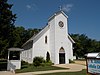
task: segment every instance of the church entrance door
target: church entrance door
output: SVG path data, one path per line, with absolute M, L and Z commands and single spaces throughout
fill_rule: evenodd
M 63 47 L 61 47 L 59 51 L 59 64 L 65 64 L 65 51 Z
M 65 53 L 59 53 L 59 64 L 65 64 Z

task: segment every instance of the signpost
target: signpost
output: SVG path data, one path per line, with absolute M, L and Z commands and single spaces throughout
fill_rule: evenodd
M 87 65 L 87 73 L 91 74 L 92 75 L 100 75 L 100 62 L 99 53 L 97 54 L 94 55 L 96 56 L 92 56 L 93 54 L 94 53 L 87 55 L 86 61 Z

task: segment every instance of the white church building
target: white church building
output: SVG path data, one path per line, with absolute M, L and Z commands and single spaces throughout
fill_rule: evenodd
M 45 60 L 46 58 L 47 52 L 48 52 L 50 56 L 50 61 L 51 59 L 52 63 L 57 64 L 67 64 L 69 63 L 69 59 L 73 60 L 73 43 L 75 43 L 73 39 L 72 39 L 68 33 L 68 17 L 63 11 L 59 11 L 55 13 L 48 19 L 48 25 L 43 28 L 45 29 L 43 29 L 36 35 L 31 37 L 27 42 L 22 45 L 24 46 L 22 46 L 24 50 L 21 55 L 22 60 L 23 60 L 29 63 L 33 63 L 33 58 L 37 56 L 40 56 L 44 58 Z

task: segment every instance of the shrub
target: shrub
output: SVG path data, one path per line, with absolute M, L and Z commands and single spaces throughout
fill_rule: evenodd
M 26 68 L 27 68 L 29 64 L 27 63 L 29 62 L 21 61 L 21 69 Z
M 42 64 L 45 63 L 45 59 L 44 61 L 43 57 L 35 57 L 33 60 L 33 65 L 37 67 L 38 66 L 44 65 Z
M 28 62 L 26 62 L 22 60 L 21 63 L 21 65 L 28 65 Z
M 76 63 L 70 59 L 69 58 L 69 63 Z
M 50 66 L 54 64 L 49 60 L 49 62 L 47 62 L 46 61 L 45 66 Z

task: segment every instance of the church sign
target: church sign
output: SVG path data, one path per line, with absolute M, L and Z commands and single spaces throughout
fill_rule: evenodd
M 95 75 L 96 73 L 96 75 L 100 74 L 100 63 L 99 52 L 98 54 L 96 53 L 92 54 L 94 53 L 90 54 L 89 55 L 88 53 L 86 62 L 87 64 L 87 73 L 89 73 Z
M 100 59 L 87 59 L 87 62 L 88 72 L 94 74 L 100 73 Z

